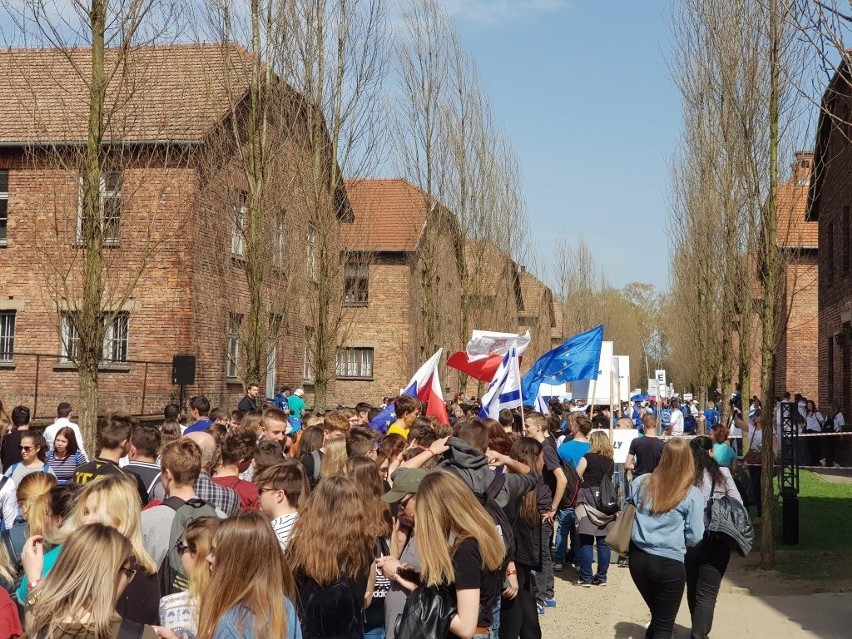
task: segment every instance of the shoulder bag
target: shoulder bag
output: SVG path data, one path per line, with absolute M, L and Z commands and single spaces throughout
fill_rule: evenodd
M 607 545 L 620 555 L 627 555 L 629 550 L 636 513 L 636 509 L 634 504 L 629 498 L 626 505 L 621 512 L 617 514 L 617 518 L 610 531 L 605 538 Z
M 754 450 L 752 446 L 754 437 L 754 427 L 752 426 L 751 436 L 749 442 L 749 449 L 744 458 L 744 462 L 748 465 L 762 465 L 762 455 L 760 451 Z

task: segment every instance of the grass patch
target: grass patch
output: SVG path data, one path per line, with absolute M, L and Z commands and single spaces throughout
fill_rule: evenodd
M 801 579 L 834 581 L 839 585 L 848 585 L 852 579 L 852 534 L 848 531 L 852 520 L 852 483 L 841 483 L 829 482 L 811 471 L 801 470 L 800 475 L 799 512 L 799 546 L 781 545 L 781 530 L 782 508 L 779 500 L 774 512 L 775 537 L 778 541 L 776 570 L 785 576 Z M 750 564 L 759 562 L 759 549 L 760 531 L 756 528 L 756 546 L 749 558 Z

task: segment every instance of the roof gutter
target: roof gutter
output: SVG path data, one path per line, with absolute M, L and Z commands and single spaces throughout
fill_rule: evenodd
M 204 141 L 199 139 L 177 140 L 158 139 L 156 140 L 135 140 L 111 142 L 109 141 L 101 143 L 106 146 L 119 146 L 117 145 L 132 146 L 166 145 L 183 146 L 200 146 L 204 144 Z M 84 140 L 76 141 L 48 141 L 41 140 L 37 141 L 0 141 L 0 148 L 40 147 L 51 146 L 82 146 L 88 143 Z

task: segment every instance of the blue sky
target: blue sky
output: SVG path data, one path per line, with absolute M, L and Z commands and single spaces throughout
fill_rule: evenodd
M 611 284 L 618 287 L 632 281 L 649 282 L 664 290 L 668 285 L 666 224 L 667 214 L 668 163 L 677 142 L 680 116 L 679 95 L 670 79 L 667 63 L 670 49 L 667 19 L 669 4 L 660 1 L 532 0 L 444 0 L 456 20 L 461 40 L 476 58 L 483 83 L 492 98 L 495 112 L 506 127 L 523 165 L 524 188 L 532 229 L 533 244 L 543 270 L 551 265 L 556 234 L 573 238 L 582 233 Z M 538 274 L 548 280 L 546 271 Z

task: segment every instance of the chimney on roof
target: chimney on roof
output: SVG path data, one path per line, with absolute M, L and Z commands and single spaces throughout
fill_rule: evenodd
M 524 265 L 520 265 L 520 271 L 521 273 L 525 273 L 526 271 L 526 267 Z
M 800 151 L 795 153 L 796 161 L 791 165 L 794 178 L 797 186 L 809 186 L 810 179 L 813 167 L 814 155 L 812 151 Z

